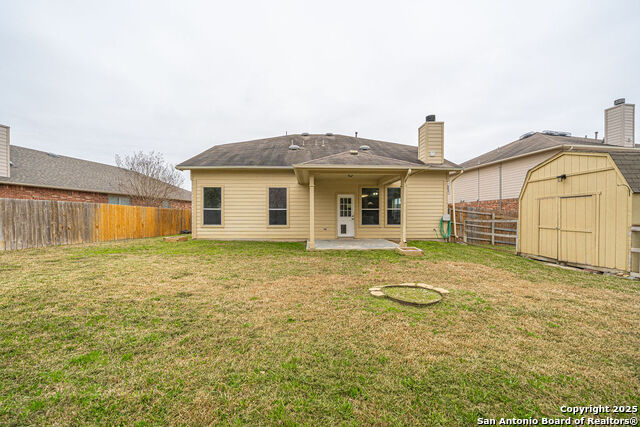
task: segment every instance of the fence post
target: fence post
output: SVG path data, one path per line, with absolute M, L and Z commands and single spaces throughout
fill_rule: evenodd
M 495 245 L 495 213 L 492 213 L 491 216 L 491 245 Z
M 467 230 L 466 223 L 466 219 L 465 217 L 463 224 L 463 242 L 466 243 L 467 243 Z

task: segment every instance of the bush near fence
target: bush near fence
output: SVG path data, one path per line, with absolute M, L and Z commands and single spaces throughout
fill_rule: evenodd
M 0 250 L 8 250 L 43 247 L 57 245 L 97 242 L 124 239 L 130 239 L 178 234 L 191 228 L 191 209 L 165 209 L 161 208 L 43 200 L 0 199 Z

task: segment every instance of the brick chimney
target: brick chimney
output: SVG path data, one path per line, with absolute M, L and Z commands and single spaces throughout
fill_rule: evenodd
M 444 161 L 444 122 L 437 122 L 434 114 L 427 116 L 424 124 L 419 128 L 418 149 L 418 159 L 427 164 L 442 164 Z
M 625 147 L 635 147 L 634 131 L 635 123 L 635 105 L 626 103 L 624 97 L 614 101 L 614 106 L 609 108 L 605 109 L 605 130 L 604 143 L 614 145 Z
M 10 177 L 10 161 L 9 138 L 9 126 L 0 125 L 0 177 Z

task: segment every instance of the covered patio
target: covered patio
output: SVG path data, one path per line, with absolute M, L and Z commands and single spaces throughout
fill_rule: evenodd
M 342 153 L 294 165 L 294 170 L 299 184 L 309 186 L 309 236 L 307 250 L 344 249 L 364 250 L 369 249 L 394 249 L 399 246 L 405 247 L 407 239 L 406 190 L 406 181 L 408 177 L 430 167 L 396 159 L 375 155 L 365 151 Z M 399 241 L 399 245 L 387 239 Z

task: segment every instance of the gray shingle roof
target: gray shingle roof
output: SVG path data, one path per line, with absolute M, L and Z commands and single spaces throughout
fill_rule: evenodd
M 616 165 L 624 177 L 634 193 L 640 193 L 640 152 L 610 152 L 609 154 Z
M 305 136 L 297 134 L 219 145 L 213 147 L 179 164 L 177 168 L 202 167 L 255 166 L 288 167 L 323 158 L 337 163 L 330 164 L 352 164 L 342 162 L 347 161 L 343 155 L 351 150 L 358 150 L 361 145 L 368 145 L 371 149 L 365 153 L 383 158 L 405 162 L 409 164 L 424 166 L 425 164 L 418 159 L 418 146 L 413 146 L 335 134 L 331 135 L 315 134 Z M 459 168 L 456 164 L 445 160 L 444 165 L 439 165 L 440 168 Z M 367 155 L 356 161 L 373 161 L 373 157 Z M 293 144 L 299 146 L 300 150 L 289 150 L 288 147 Z
M 464 168 L 469 168 L 517 156 L 555 147 L 574 144 L 579 145 L 591 145 L 604 147 L 621 148 L 613 145 L 604 144 L 603 140 L 579 137 L 554 136 L 541 133 L 536 133 L 531 136 L 524 139 L 520 139 L 471 159 L 460 164 Z
M 59 155 L 54 155 L 42 151 L 11 145 L 10 150 L 10 161 L 14 165 L 10 167 L 11 178 L 0 178 L 0 183 L 35 186 L 49 188 L 58 188 L 70 190 L 115 194 L 121 194 L 123 190 L 119 188 L 119 177 L 128 171 L 117 167 L 100 163 Z M 176 187 L 173 195 L 176 200 L 191 201 L 191 195 L 189 191 Z
M 366 151 L 356 151 L 357 154 L 352 154 L 350 150 L 346 152 L 340 153 L 305 162 L 295 166 L 312 166 L 335 165 L 373 166 L 399 166 L 403 167 L 420 166 L 425 165 L 421 163 L 420 164 L 376 155 Z

